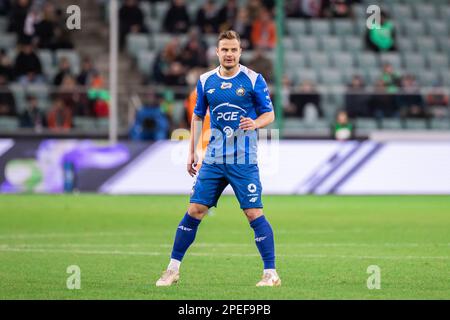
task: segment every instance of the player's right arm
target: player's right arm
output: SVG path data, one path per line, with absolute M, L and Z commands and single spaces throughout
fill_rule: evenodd
M 201 139 L 200 139 L 202 132 L 203 118 L 194 113 L 192 118 L 191 125 L 190 146 L 189 153 L 189 157 L 187 166 L 187 170 L 190 175 L 193 176 L 197 174 L 196 168 L 198 163 L 199 157 L 196 152 L 197 147 L 198 143 Z
M 197 99 L 196 104 L 192 118 L 191 125 L 190 145 L 188 162 L 187 166 L 187 170 L 190 175 L 193 176 L 197 173 L 196 167 L 198 163 L 199 158 L 196 152 L 197 146 L 201 138 L 203 124 L 203 120 L 206 114 L 207 106 L 207 102 L 206 97 L 204 94 L 203 86 L 200 79 L 197 84 Z

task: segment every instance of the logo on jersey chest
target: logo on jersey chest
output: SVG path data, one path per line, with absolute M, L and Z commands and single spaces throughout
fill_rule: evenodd
M 228 82 L 222 82 L 221 85 L 221 89 L 227 89 L 232 88 L 232 83 Z
M 245 94 L 245 89 L 242 87 L 241 87 L 236 90 L 236 94 L 239 96 L 244 96 Z

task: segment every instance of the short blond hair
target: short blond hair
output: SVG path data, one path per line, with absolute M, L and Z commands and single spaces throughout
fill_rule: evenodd
M 239 34 L 236 31 L 232 30 L 228 30 L 220 33 L 217 39 L 217 47 L 219 46 L 219 42 L 224 39 L 226 39 L 230 40 L 234 39 L 238 40 L 239 44 L 241 43 Z

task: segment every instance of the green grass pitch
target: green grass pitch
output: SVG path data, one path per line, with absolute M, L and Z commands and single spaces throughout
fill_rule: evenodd
M 222 196 L 218 205 L 201 224 L 194 244 L 189 250 L 182 264 L 180 284 L 167 288 L 156 288 L 154 283 L 167 265 L 176 228 L 186 209 L 188 196 L 113 196 L 91 195 L 2 195 L 0 199 L 0 299 L 450 299 L 450 196 L 345 196 L 264 196 L 265 213 L 274 229 L 278 270 L 283 282 L 279 288 L 258 288 L 254 286 L 261 276 L 262 263 L 255 245 L 253 232 L 233 196 Z M 81 271 L 81 290 L 69 290 L 66 286 L 69 265 L 78 265 Z M 371 265 L 378 265 L 381 271 L 381 288 L 369 290 L 366 282 L 370 275 L 366 269 Z

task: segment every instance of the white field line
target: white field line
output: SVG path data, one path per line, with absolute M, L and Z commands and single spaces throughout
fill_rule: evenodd
M 144 256 L 168 256 L 168 252 L 140 251 L 131 251 L 109 250 L 81 250 L 77 249 L 73 250 L 61 249 L 18 248 L 1 246 L 0 251 L 7 252 L 32 253 L 53 253 L 76 254 L 99 255 L 121 255 Z M 342 255 L 309 254 L 308 254 L 277 254 L 278 257 L 297 258 L 309 259 L 326 258 L 359 259 L 375 259 L 398 260 L 449 260 L 450 256 L 397 256 L 399 255 L 390 256 Z M 190 252 L 189 255 L 196 256 L 235 257 L 254 257 L 260 255 L 253 253 L 229 253 L 207 252 L 202 253 Z
M 148 232 L 86 232 L 64 233 L 66 232 L 56 233 L 22 233 L 0 234 L 0 239 L 24 239 L 47 238 L 81 237 L 103 237 L 126 236 L 148 236 L 156 232 L 148 230 L 150 231 Z M 311 234 L 334 233 L 339 233 L 343 234 L 350 233 L 357 233 L 368 232 L 368 230 L 358 229 L 352 229 L 348 230 L 342 229 L 318 229 L 296 230 L 291 230 L 277 229 L 276 234 Z M 252 232 L 252 231 L 249 227 L 248 231 L 237 231 L 235 230 L 227 231 L 227 234 L 242 234 Z M 167 230 L 169 231 L 157 232 L 158 235 L 165 234 L 174 234 L 173 230 Z M 176 226 L 174 226 L 174 230 Z
M 21 244 L 0 244 L 0 248 L 4 247 L 8 248 L 84 248 L 88 247 L 99 248 L 112 248 L 116 247 L 127 248 L 144 248 L 148 247 L 171 248 L 173 244 L 143 243 L 115 244 L 109 243 L 63 243 L 55 244 L 43 243 Z M 450 243 L 346 243 L 277 243 L 275 247 L 370 247 L 374 248 L 381 247 L 396 247 L 400 248 L 409 247 L 450 247 Z M 256 245 L 252 242 L 247 243 L 194 243 L 193 247 L 219 248 L 234 247 L 240 247 L 244 248 L 249 247 L 253 247 Z

